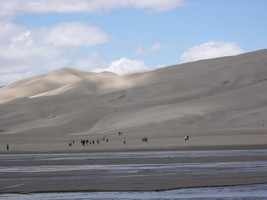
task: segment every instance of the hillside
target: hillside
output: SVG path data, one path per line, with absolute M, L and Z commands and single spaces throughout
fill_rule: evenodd
M 1 144 L 12 143 L 16 144 L 20 150 L 30 144 L 49 144 L 53 143 L 60 144 L 73 139 L 78 140 L 82 138 L 109 136 L 115 143 L 117 131 L 122 131 L 127 139 L 135 141 L 136 147 L 143 145 L 136 142 L 144 136 L 155 139 L 155 143 L 149 144 L 151 148 L 157 148 L 174 147 L 175 144 L 184 146 L 181 140 L 185 134 L 200 140 L 191 141 L 191 144 L 197 146 L 213 145 L 266 144 L 267 140 L 267 49 L 236 56 L 212 59 L 172 66 L 147 72 L 121 76 L 111 73 L 90 73 L 66 68 L 46 74 L 29 78 L 4 87 L 0 89 L 0 130 Z M 176 143 L 167 139 L 180 138 Z M 210 143 L 206 142 L 206 138 L 211 138 Z

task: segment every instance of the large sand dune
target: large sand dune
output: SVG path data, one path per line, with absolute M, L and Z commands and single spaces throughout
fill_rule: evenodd
M 4 87 L 0 88 L 0 151 L 4 151 L 6 142 L 16 151 L 50 151 L 102 149 L 107 150 L 111 149 L 166 148 L 222 146 L 229 145 L 267 145 L 267 49 L 235 56 L 206 60 L 168 67 L 152 71 L 121 76 L 111 73 L 88 73 L 66 68 L 46 74 L 29 78 Z M 66 144 L 70 140 L 76 140 L 103 137 L 105 134 L 110 139 L 109 143 L 87 148 L 76 144 L 71 148 Z M 145 145 L 140 139 L 145 136 L 149 138 L 149 142 Z M 184 142 L 183 135 L 190 135 L 190 142 Z M 116 135 L 119 130 L 125 134 L 121 137 Z M 122 137 L 127 140 L 126 146 L 122 142 Z

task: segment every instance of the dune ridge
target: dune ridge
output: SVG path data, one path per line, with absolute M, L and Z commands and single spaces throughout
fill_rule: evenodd
M 95 147 L 108 149 L 117 148 L 143 148 L 143 143 L 139 141 L 144 135 L 155 141 L 147 144 L 146 148 L 168 148 L 189 145 L 197 146 L 220 145 L 260 145 L 267 144 L 266 128 L 267 124 L 267 67 L 267 49 L 235 56 L 212 59 L 172 66 L 147 72 L 124 75 L 118 75 L 108 72 L 98 73 L 78 71 L 70 68 L 66 68 L 45 74 L 32 77 L 0 88 L 0 128 L 1 144 L 12 143 L 17 144 L 19 151 L 19 145 L 43 144 L 47 146 L 32 147 L 40 150 L 56 150 L 61 147 L 52 147 L 46 144 L 57 143 L 62 144 L 62 149 L 66 148 L 64 143 L 71 139 L 78 140 L 83 137 L 87 138 L 108 135 L 112 142 L 105 147 Z M 124 135 L 130 142 L 129 146 L 123 146 L 116 133 L 123 130 Z M 184 145 L 183 135 L 190 135 L 194 140 Z

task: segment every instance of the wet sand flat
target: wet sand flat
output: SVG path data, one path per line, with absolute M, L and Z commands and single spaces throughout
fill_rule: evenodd
M 18 193 L 80 191 L 147 191 L 164 190 L 177 188 L 217 186 L 249 184 L 267 183 L 267 149 L 260 150 L 224 150 L 190 151 L 166 151 L 126 152 L 96 153 L 78 153 L 56 154 L 22 154 L 0 155 L 0 193 Z

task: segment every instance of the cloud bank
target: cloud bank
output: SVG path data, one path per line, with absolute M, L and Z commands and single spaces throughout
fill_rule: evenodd
M 69 63 L 69 58 L 77 48 L 88 47 L 104 43 L 108 41 L 108 36 L 98 28 L 77 22 L 68 23 L 58 24 L 51 27 L 35 29 L 30 30 L 23 27 L 8 23 L 0 25 L 0 85 L 10 83 L 33 74 L 41 73 L 59 68 L 64 66 Z
M 138 9 L 144 9 L 150 12 L 161 12 L 179 7 L 184 5 L 184 0 L 122 0 L 74 0 L 27 0 L 9 0 L 7 1 L 0 1 L 0 5 L 1 9 L 0 16 L 1 19 L 9 19 L 19 14 L 28 13 L 46 13 L 50 12 L 61 13 L 73 13 L 77 12 L 92 13 L 100 13 L 115 9 L 124 8 L 130 7 Z
M 191 48 L 189 50 L 182 54 L 180 58 L 181 62 L 190 62 L 200 60 L 213 58 L 227 56 L 237 55 L 245 52 L 238 45 L 233 42 L 213 41 L 209 41 L 207 42 Z

